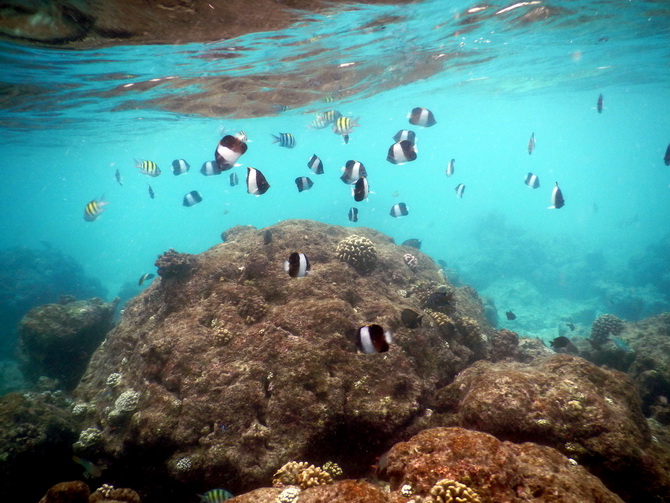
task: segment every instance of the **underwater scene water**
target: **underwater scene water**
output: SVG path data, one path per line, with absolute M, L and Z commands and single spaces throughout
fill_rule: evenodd
M 304 281 L 319 277 L 320 246 L 355 233 L 373 240 L 380 258 L 416 254 L 421 268 L 431 266 L 452 289 L 474 288 L 469 317 L 491 326 L 485 344 L 460 342 L 471 354 L 449 373 L 417 372 L 416 385 L 415 409 L 366 446 L 359 467 L 314 431 L 308 449 L 281 447 L 289 458 L 259 461 L 256 471 L 238 466 L 232 456 L 223 465 L 202 461 L 194 475 L 185 475 L 196 457 L 184 445 L 217 445 L 218 440 L 174 437 L 150 454 L 170 468 L 135 486 L 145 501 L 191 501 L 219 484 L 237 494 L 264 486 L 259 481 L 299 453 L 315 463 L 335 459 L 357 477 L 394 443 L 432 427 L 458 426 L 507 440 L 556 447 L 573 461 L 586 448 L 583 463 L 594 476 L 560 501 L 670 501 L 670 477 L 661 461 L 643 475 L 654 481 L 643 494 L 612 465 L 635 466 L 640 460 L 629 452 L 608 456 L 591 444 L 570 450 L 574 438 L 531 428 L 532 434 L 509 434 L 481 419 L 467 423 L 477 413 L 436 405 L 426 392 L 454 385 L 476 360 L 497 361 L 484 346 L 503 333 L 541 341 L 539 352 L 593 355 L 604 341 L 614 344 L 608 356 L 594 355 L 595 372 L 629 371 L 643 398 L 629 398 L 630 392 L 593 390 L 594 397 L 612 392 L 638 413 L 622 437 L 652 439 L 645 418 L 653 417 L 667 437 L 667 381 L 648 377 L 666 364 L 634 359 L 658 350 L 614 327 L 623 326 L 638 335 L 670 308 L 670 12 L 666 2 L 491 2 L 426 0 L 405 5 L 336 6 L 304 17 L 290 28 L 213 42 L 166 45 L 125 45 L 74 50 L 1 42 L 0 146 L 4 165 L 0 196 L 3 219 L 0 237 L 0 345 L 2 392 L 33 390 L 44 368 L 17 368 L 21 319 L 34 307 L 101 297 L 123 333 L 123 316 L 138 316 L 142 301 L 153 324 L 189 294 L 218 274 L 201 264 L 197 278 L 178 288 L 158 268 L 157 257 L 171 249 L 182 254 L 211 253 L 212 260 L 227 260 L 250 290 L 236 298 L 236 307 L 261 296 L 270 307 L 241 307 L 250 327 L 273 310 L 269 292 L 283 290 L 291 306 L 319 298 L 319 292 L 275 285 L 291 252 L 305 253 L 313 268 Z M 142 445 L 149 451 L 161 442 L 138 433 L 151 419 L 133 421 L 133 441 L 107 439 L 127 423 L 92 420 L 106 399 L 115 412 L 135 412 L 137 397 L 110 388 L 94 400 L 94 394 L 140 352 L 141 342 L 104 342 L 119 352 L 92 358 L 106 374 L 85 366 L 102 339 L 97 335 L 74 381 L 64 384 L 64 394 L 91 407 L 84 426 L 102 432 L 95 449 L 81 446 L 71 473 L 86 472 L 92 491 L 104 482 L 137 483 L 119 464 L 135 469 L 120 452 L 127 448 L 140 466 Z M 360 310 L 385 321 L 387 310 L 384 281 L 401 294 L 397 311 L 410 307 L 443 329 L 443 314 L 458 326 L 457 315 L 428 301 L 412 306 L 405 301 L 423 286 L 395 281 L 412 267 L 407 257 L 397 271 L 390 267 L 339 289 L 380 305 Z M 392 501 L 449 501 L 428 493 L 438 479 L 455 479 L 466 472 L 430 469 L 442 475 L 427 483 L 423 473 L 402 472 L 398 455 L 389 467 Z M 285 254 L 272 258 L 272 277 L 244 277 L 248 256 L 265 247 L 261 236 L 253 243 L 234 226 L 277 226 L 268 239 Z M 215 176 L 204 176 L 224 135 L 237 139 L 244 132 L 247 151 Z M 556 501 L 536 492 L 505 496 L 473 477 L 482 501 Z M 342 183 L 342 169 L 350 160 L 364 163 L 366 184 Z M 346 421 L 332 430 L 356 444 L 378 423 L 366 419 L 360 437 Z M 259 196 L 248 191 L 249 167 L 261 171 L 270 188 Z M 375 229 L 400 243 L 416 238 L 421 247 L 388 248 L 364 228 Z M 236 416 L 227 410 L 213 427 L 221 435 L 236 436 Z M 405 128 L 416 133 L 416 143 L 395 144 L 394 135 Z M 23 501 L 36 501 L 52 484 L 69 478 L 62 474 Z M 598 341 L 591 327 L 598 318 L 610 324 Z M 331 501 L 378 501 L 352 492 Z M 193 365 L 205 374 L 206 353 L 192 354 Z M 347 121 L 324 124 L 324 114 L 333 109 Z M 518 383 L 522 369 L 493 370 Z M 432 423 L 425 411 L 462 417 Z M 229 240 L 242 248 L 219 252 L 211 248 Z M 314 154 L 323 162 L 322 175 L 307 165 Z M 340 319 L 338 309 L 319 313 L 321 320 Z M 191 167 L 180 175 L 172 163 L 181 158 Z M 226 317 L 209 313 L 206 318 L 212 329 Z M 184 198 L 194 190 L 202 202 L 188 206 Z M 296 182 L 306 176 L 314 184 L 299 192 Z M 242 501 L 275 501 L 280 492 Z M 216 485 L 215 465 L 230 474 Z M 419 121 L 407 118 L 415 108 L 426 109 Z M 266 375 L 263 386 L 269 398 L 274 381 Z M 145 300 L 126 303 L 148 288 Z M 8 477 L 23 461 L 2 469 Z M 307 220 L 347 229 L 328 230 Z M 624 373 L 601 378 L 614 383 Z M 299 327 L 277 324 L 293 334 Z M 158 295 L 164 283 L 172 295 Z M 201 427 L 196 418 L 186 431 Z M 393 371 L 375 366 L 383 376 Z

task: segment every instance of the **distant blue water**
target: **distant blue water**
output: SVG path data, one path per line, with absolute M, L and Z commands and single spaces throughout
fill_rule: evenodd
M 0 44 L 1 80 L 31 97 L 7 101 L 0 123 L 4 172 L 0 195 L 3 219 L 0 249 L 18 245 L 38 248 L 43 240 L 80 262 L 88 275 L 99 279 L 112 297 L 126 284 L 153 270 L 156 256 L 169 248 L 197 254 L 220 242 L 221 232 L 235 225 L 267 226 L 288 218 L 309 218 L 336 225 L 374 227 L 401 242 L 412 237 L 423 239 L 423 252 L 447 262 L 463 281 L 483 290 L 496 281 L 529 282 L 539 290 L 533 316 L 541 318 L 549 301 L 569 301 L 561 315 L 572 316 L 586 298 L 593 314 L 614 309 L 606 291 L 643 289 L 647 312 L 667 307 L 670 291 L 652 290 L 630 270 L 629 260 L 670 233 L 670 169 L 662 161 L 670 139 L 670 52 L 669 7 L 654 2 L 568 3 L 569 10 L 547 20 L 523 24 L 519 18 L 530 6 L 495 15 L 508 4 L 496 2 L 480 23 L 464 24 L 463 12 L 473 4 L 435 0 L 404 7 L 380 6 L 314 17 L 280 34 L 288 37 L 278 42 L 265 33 L 213 44 L 62 51 Z M 154 97 L 197 95 L 198 85 L 179 87 L 174 83 L 191 79 L 307 72 L 315 65 L 345 65 L 366 77 L 334 103 L 324 103 L 317 87 L 311 105 L 262 118 L 206 118 L 157 110 Z M 199 166 L 212 158 L 223 127 L 228 134 L 244 130 L 252 140 L 236 171 L 242 183 L 230 188 L 227 173 L 213 177 L 202 177 Z M 361 120 L 348 145 L 329 130 L 308 129 L 316 111 L 331 108 Z M 339 180 L 341 166 L 351 158 L 365 163 L 372 192 L 368 200 L 355 205 L 349 188 Z M 419 159 L 397 167 L 384 160 L 394 134 L 405 127 L 417 131 Z M 245 193 L 244 180 L 247 165 L 262 170 L 272 187 L 259 198 Z M 438 122 L 433 128 L 410 127 L 405 116 L 415 105 L 432 109 Z M 109 203 L 97 222 L 84 222 L 83 213 L 86 202 L 104 196 Z M 156 161 L 164 174 L 157 178 L 145 177 L 134 168 L 134 158 Z M 294 133 L 298 144 L 292 151 L 272 144 L 271 133 Z M 547 210 L 555 180 L 559 183 L 567 203 L 561 210 Z M 360 28 L 381 15 L 400 15 L 406 18 L 383 28 Z M 192 164 L 190 174 L 174 177 L 169 164 L 180 157 Z M 325 175 L 313 175 L 305 164 L 315 152 L 324 162 Z M 411 214 L 399 220 L 388 216 L 392 204 L 406 202 Z M 182 197 L 197 189 L 205 200 L 193 208 L 182 207 Z M 304 174 L 316 182 L 310 191 L 298 193 L 293 179 Z M 527 172 L 538 174 L 542 187 L 533 191 L 522 183 Z M 423 80 L 408 82 L 426 64 L 441 69 Z M 526 331 L 552 329 L 553 320 L 524 326 Z M 359 222 L 351 225 L 346 216 L 351 205 L 359 208 Z M 177 76 L 143 92 L 139 83 Z M 530 157 L 526 149 L 530 133 L 535 132 L 537 148 Z M 456 159 L 456 173 L 449 179 L 444 171 L 450 158 Z M 453 188 L 460 183 L 467 185 L 463 199 L 457 199 Z M 509 307 L 491 290 L 501 315 Z M 213 58 L 215 52 L 243 54 L 236 58 Z M 606 107 L 600 115 L 595 109 L 600 92 Z M 123 187 L 113 179 L 116 168 L 122 173 Z M 148 182 L 157 195 L 153 201 L 147 194 Z M 669 275 L 667 261 L 657 275 Z M 500 324 L 524 329 L 522 315 L 516 325 Z

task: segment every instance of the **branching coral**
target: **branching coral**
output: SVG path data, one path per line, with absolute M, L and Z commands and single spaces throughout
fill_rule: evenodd
M 297 462 L 293 461 L 286 464 L 277 471 L 273 478 L 273 486 L 278 487 L 297 485 L 304 489 L 320 485 L 331 484 L 333 481 L 332 476 L 327 472 L 320 468 L 310 465 L 306 462 Z
M 417 503 L 481 503 L 481 500 L 476 493 L 465 485 L 456 481 L 448 479 L 442 479 L 433 486 L 428 497 L 414 496 L 410 502 Z M 402 494 L 407 497 L 409 494 Z

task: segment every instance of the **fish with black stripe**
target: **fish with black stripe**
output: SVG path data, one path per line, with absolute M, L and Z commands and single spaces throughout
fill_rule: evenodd
M 190 207 L 201 202 L 202 198 L 199 192 L 194 190 L 186 194 L 183 199 L 183 206 Z
M 538 176 L 534 174 L 529 172 L 526 176 L 524 182 L 527 186 L 533 189 L 539 188 L 540 186 L 540 182 Z
M 548 207 L 548 209 L 558 209 L 562 208 L 565 204 L 561 189 L 559 187 L 558 182 L 555 182 L 555 186 L 553 189 L 551 199 L 551 206 Z
M 455 187 L 456 196 L 459 198 L 462 198 L 464 193 L 465 187 L 465 185 L 461 183 Z
M 360 202 L 366 199 L 370 192 L 369 188 L 369 184 L 366 176 L 362 176 L 356 181 L 352 190 L 352 194 L 355 201 Z
M 146 160 L 141 161 L 135 160 L 135 167 L 139 169 L 141 173 L 152 177 L 156 177 L 161 174 L 161 170 L 155 162 Z
M 307 165 L 311 171 L 318 175 L 324 173 L 323 166 L 323 164 L 320 158 L 315 154 L 313 155 L 312 155 L 307 164 Z
M 311 189 L 314 183 L 313 182 L 309 177 L 301 176 L 303 177 L 298 177 L 295 179 L 295 183 L 297 187 L 299 192 L 305 191 Z
M 345 165 L 345 166 L 341 168 L 342 175 L 340 178 L 344 183 L 349 184 L 353 184 L 360 178 L 367 175 L 367 173 L 363 163 L 355 160 L 348 160 Z
M 279 133 L 279 135 L 273 135 L 273 143 L 278 143 L 282 147 L 289 148 L 293 148 L 296 146 L 296 142 L 295 138 L 292 134 L 288 133 Z
M 353 222 L 357 222 L 358 220 L 358 209 L 354 207 L 351 207 L 348 213 L 348 215 L 349 221 Z
M 534 132 L 533 132 L 530 137 L 528 144 L 528 153 L 530 156 L 533 152 L 535 148 L 536 143 L 535 140 Z
M 202 166 L 199 172 L 205 176 L 211 176 L 220 175 L 222 171 L 216 161 L 206 161 Z
M 349 134 L 353 133 L 353 128 L 359 126 L 358 122 L 359 118 L 353 119 L 343 116 L 336 119 L 332 128 L 333 132 L 342 136 L 346 145 L 349 141 Z
M 248 147 L 246 142 L 248 141 L 247 136 L 242 130 L 236 135 L 226 135 L 220 140 L 215 151 L 215 160 L 220 170 L 224 171 L 232 168 L 236 166 L 236 163 L 240 156 L 247 152 Z
M 294 278 L 299 277 L 305 277 L 309 273 L 311 266 L 307 256 L 303 253 L 294 252 L 290 255 L 288 260 L 284 262 L 284 269 L 289 275 L 289 276 Z
M 393 340 L 392 335 L 390 331 L 385 331 L 381 325 L 373 324 L 357 328 L 356 343 L 359 350 L 366 354 L 374 354 L 388 351 Z
M 391 216 L 395 218 L 407 216 L 409 213 L 409 209 L 406 204 L 407 203 L 400 202 L 402 203 L 397 203 L 392 206 L 390 213 Z
M 231 173 L 229 179 L 229 184 L 231 187 L 234 186 L 238 185 L 239 181 L 238 175 L 235 173 Z
M 391 163 L 400 165 L 417 159 L 417 146 L 408 140 L 402 140 L 402 141 L 395 143 L 389 148 L 387 156 L 387 161 Z
M 173 174 L 176 176 L 187 173 L 190 168 L 190 164 L 183 159 L 177 159 L 172 162 Z
M 109 203 L 104 200 L 104 196 L 99 199 L 95 199 L 86 204 L 84 214 L 84 220 L 88 222 L 92 222 L 96 220 L 101 214 L 104 210 L 104 206 Z
M 247 183 L 247 192 L 250 194 L 259 196 L 265 193 L 270 187 L 270 185 L 261 171 L 251 167 L 248 167 L 247 170 L 246 185 Z
M 401 129 L 393 136 L 393 140 L 397 143 L 406 140 L 414 144 L 416 143 L 416 135 L 414 131 L 406 129 Z
M 408 115 L 409 123 L 413 125 L 417 125 L 423 127 L 430 127 L 437 123 L 432 112 L 426 108 L 420 107 L 415 107 Z

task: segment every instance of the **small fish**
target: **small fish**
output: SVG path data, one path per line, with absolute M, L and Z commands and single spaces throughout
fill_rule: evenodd
M 307 165 L 311 171 L 318 175 L 324 173 L 323 166 L 321 159 L 315 154 L 313 155 L 312 155 L 307 164 Z
M 321 115 L 326 122 L 327 124 L 331 124 L 338 120 L 342 115 L 339 111 L 332 109 L 327 111 L 322 114 Z
M 123 186 L 121 175 L 119 169 L 116 169 L 115 174 L 115 178 L 119 185 Z
M 309 261 L 306 255 L 302 253 L 295 252 L 290 255 L 288 260 L 284 262 L 284 269 L 289 275 L 289 276 L 294 278 L 299 277 L 305 277 L 309 272 L 311 268 Z
M 391 331 L 384 331 L 383 327 L 375 324 L 374 324 L 358 328 L 356 338 L 356 342 L 359 349 L 366 354 L 374 354 L 388 351 L 391 343 L 393 342 Z
M 393 136 L 393 140 L 397 143 L 407 140 L 414 145 L 416 142 L 416 135 L 414 131 L 406 129 L 401 129 Z
M 358 220 L 358 209 L 354 207 L 351 207 L 348 213 L 348 215 L 349 221 L 353 222 L 357 222 Z
M 296 145 L 296 141 L 293 135 L 289 133 L 279 133 L 280 136 L 272 135 L 274 139 L 272 143 L 279 143 L 279 146 L 287 148 L 294 148 Z
M 224 489 L 217 488 L 209 491 L 201 495 L 197 495 L 200 497 L 200 503 L 221 503 L 230 499 L 233 498 L 233 494 Z
M 559 209 L 563 207 L 565 203 L 563 197 L 562 192 L 559 187 L 558 182 L 555 182 L 555 186 L 552 192 L 551 201 L 552 205 L 547 209 Z
M 303 177 L 298 177 L 295 179 L 295 183 L 297 187 L 299 192 L 305 191 L 311 189 L 314 183 L 313 182 L 309 177 L 301 176 Z
M 395 218 L 407 216 L 409 211 L 408 208 L 405 203 L 401 202 L 402 203 L 397 203 L 392 206 L 390 213 L 391 216 Z
M 314 119 L 309 125 L 308 127 L 309 127 L 313 129 L 322 129 L 328 126 L 329 124 L 323 117 L 322 115 L 317 114 Z
M 534 132 L 533 132 L 530 137 L 528 144 L 528 154 L 531 155 L 535 148 L 535 141 Z
M 506 316 L 507 320 L 514 320 L 517 318 L 515 314 L 511 311 L 506 311 Z
M 393 144 L 389 149 L 387 155 L 387 161 L 393 164 L 405 164 L 403 163 L 416 160 L 417 156 L 417 146 L 408 140 L 401 140 L 403 141 Z
M 578 348 L 574 345 L 568 337 L 563 336 L 559 336 L 552 340 L 550 344 L 553 350 L 558 353 L 578 354 L 579 352 Z
M 526 176 L 524 182 L 527 186 L 533 189 L 539 188 L 540 186 L 539 178 L 534 174 L 529 172 Z
M 361 162 L 353 160 L 348 160 L 343 168 L 341 168 L 342 175 L 340 178 L 343 182 L 347 184 L 351 184 L 355 183 L 358 179 L 368 175 L 364 166 Z
M 177 159 L 172 162 L 173 174 L 176 176 L 187 173 L 190 169 L 190 165 L 183 159 Z
M 183 206 L 190 207 L 201 202 L 202 198 L 198 191 L 194 190 L 185 195 L 183 199 Z
M 446 268 L 448 265 L 446 261 L 442 259 L 438 259 L 438 264 Z
M 148 192 L 151 199 L 153 199 L 155 198 L 155 194 L 150 184 L 148 184 Z
M 604 101 L 603 96 L 604 95 L 600 94 L 599 95 L 597 102 L 596 108 L 599 114 L 602 113 L 604 106 Z
M 446 170 L 446 176 L 450 177 L 454 174 L 455 168 L 455 159 L 451 159 L 448 164 Z
M 95 464 L 88 460 L 84 459 L 78 457 L 73 455 L 71 460 L 85 469 L 83 474 L 85 478 L 94 478 L 96 479 L 102 477 L 102 471 Z
M 234 186 L 238 185 L 239 181 L 239 178 L 237 174 L 235 173 L 231 173 L 229 177 L 229 184 L 231 187 Z
M 406 328 L 414 329 L 420 327 L 422 324 L 422 319 L 423 315 L 420 315 L 414 311 L 410 309 L 404 309 L 401 313 L 401 320 L 403 324 Z
M 138 285 L 140 285 L 140 286 L 146 281 L 151 279 L 155 277 L 155 275 L 151 273 L 145 273 L 139 278 Z
M 263 240 L 265 245 L 267 245 L 271 243 L 273 238 L 272 231 L 268 229 L 264 231 L 263 236 Z
M 670 144 L 669 144 L 666 150 L 664 158 L 664 162 L 666 166 L 670 166 Z
M 362 176 L 362 177 L 358 179 L 355 183 L 354 187 L 352 189 L 352 193 L 355 201 L 360 202 L 364 200 L 368 197 L 369 193 L 369 184 L 366 176 Z
M 417 125 L 423 127 L 430 127 L 437 123 L 432 112 L 425 108 L 419 107 L 415 107 L 408 115 L 409 123 L 413 125 Z
M 465 188 L 465 186 L 462 182 L 455 187 L 455 191 L 458 198 L 462 198 Z
M 349 134 L 353 132 L 353 128 L 359 126 L 358 122 L 359 118 L 353 119 L 346 117 L 342 116 L 342 117 L 337 118 L 333 125 L 332 131 L 335 133 L 343 136 L 345 143 L 348 143 L 349 139 Z
M 413 247 L 417 249 L 421 249 L 421 240 L 414 238 L 413 238 L 405 240 L 402 244 L 402 246 L 406 246 Z
M 233 136 L 244 143 L 249 143 L 252 141 L 250 140 L 249 140 L 247 135 L 244 131 L 240 131 Z
M 155 162 L 151 161 L 136 161 L 135 167 L 139 169 L 141 173 L 152 177 L 156 177 L 161 174 L 161 170 Z
M 631 352 L 632 348 L 630 347 L 626 341 L 618 337 L 612 336 L 610 336 L 610 339 L 618 349 L 623 351 L 626 352 Z
M 285 112 L 291 109 L 290 108 L 290 107 L 286 105 L 280 105 L 274 104 L 273 107 L 277 112 Z
M 224 171 L 233 168 L 239 157 L 247 151 L 248 147 L 246 143 L 248 140 L 244 132 L 240 132 L 237 136 L 229 135 L 224 136 L 220 141 L 215 151 L 215 160 L 220 170 Z
M 256 195 L 258 196 L 264 194 L 270 187 L 270 186 L 262 172 L 252 167 L 247 167 L 247 175 L 246 179 L 247 191 L 250 194 Z
M 101 214 L 104 211 L 103 207 L 109 202 L 104 201 L 104 197 L 98 200 L 95 199 L 86 204 L 85 208 L 84 217 L 85 221 L 92 222 L 96 220 Z
M 206 161 L 202 166 L 199 172 L 205 176 L 209 176 L 220 175 L 222 171 L 219 167 L 216 161 Z
M 576 327 L 575 328 L 575 324 L 571 322 L 567 322 L 566 325 L 572 331 L 574 331 Z

